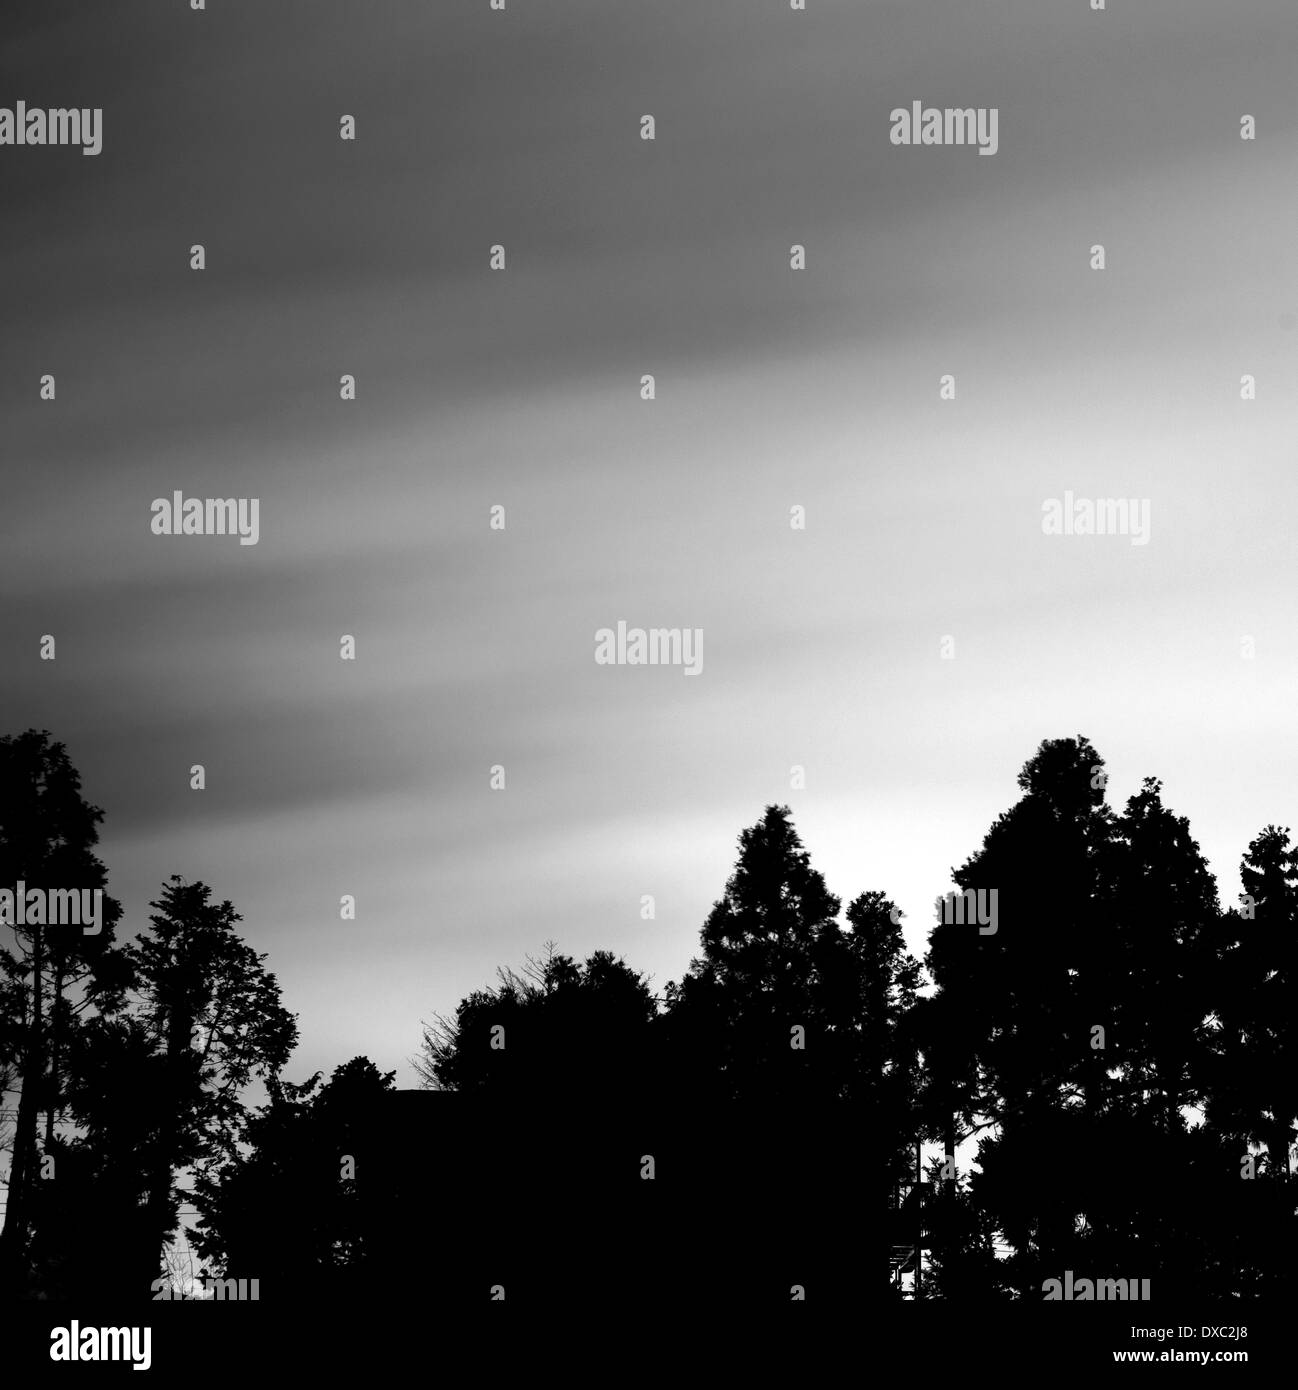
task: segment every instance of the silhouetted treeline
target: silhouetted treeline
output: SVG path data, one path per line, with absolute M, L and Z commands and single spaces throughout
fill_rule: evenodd
M 20 1094 L 6 1140 L 10 1155 L 4 1227 L 0 1231 L 0 1296 L 69 1297 L 107 1263 L 118 1287 L 148 1292 L 160 1272 L 162 1251 L 178 1224 L 180 1173 L 215 1163 L 237 1150 L 248 1117 L 239 1093 L 254 1079 L 276 1077 L 297 1043 L 296 1021 L 281 1005 L 278 983 L 235 930 L 239 917 L 229 902 L 213 903 L 207 886 L 174 878 L 163 886 L 147 931 L 128 944 L 117 940 L 120 906 L 106 896 L 98 932 L 17 913 L 17 892 L 103 889 L 106 871 L 94 852 L 102 812 L 86 803 L 65 749 L 43 732 L 0 739 L 0 890 L 16 898 L 0 962 L 0 1068 L 8 1070 Z
M 27 924 L 0 960 L 0 1066 L 18 1092 L 1 1267 L 9 1293 L 61 1297 L 77 1287 L 87 1245 L 107 1253 L 145 1298 L 176 1227 L 181 1175 L 202 1218 L 192 1241 L 218 1272 L 259 1281 L 263 1300 L 424 1293 L 451 1302 L 710 1302 L 1042 1299 L 1051 1279 L 1148 1280 L 1151 1299 L 1288 1297 L 1296 1195 L 1288 1158 L 1298 1111 L 1294 965 L 1298 861 L 1287 830 L 1268 824 L 1246 849 L 1241 903 L 1226 910 L 1186 820 L 1167 808 L 1153 778 L 1119 811 L 1106 803 L 1104 761 L 1083 737 L 1044 742 L 1019 774 L 1020 799 L 997 819 L 938 900 L 922 963 L 907 951 L 900 912 L 883 891 L 864 891 L 844 908 L 814 868 L 783 806 L 740 834 L 738 861 L 684 976 L 657 996 L 644 976 L 606 950 L 579 962 L 552 947 L 427 1025 L 415 1065 L 426 1090 L 402 1093 L 364 1057 L 296 1086 L 279 1075 L 297 1037 L 274 978 L 234 931 L 238 916 L 200 884 L 167 883 L 147 933 L 128 946 L 115 938 L 121 910 L 112 903 L 99 937 Z M 104 869 L 93 855 L 99 812 L 85 805 L 63 748 L 34 732 L 0 742 L 0 881 L 104 887 Z M 266 1081 L 268 1103 L 250 1111 L 239 1095 L 254 1077 Z

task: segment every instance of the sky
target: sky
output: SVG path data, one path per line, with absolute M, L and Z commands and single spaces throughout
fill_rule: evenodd
M 411 1086 L 421 1024 L 552 941 L 572 956 L 610 948 L 661 987 L 684 972 L 735 860 L 737 834 L 781 802 L 834 893 L 888 892 L 920 952 L 935 896 L 1018 795 L 1014 777 L 1043 738 L 1086 734 L 1108 762 L 1113 805 L 1159 775 L 1233 902 L 1241 852 L 1265 823 L 1298 823 L 1293 540 L 1298 443 L 1298 144 L 1292 91 L 1298 36 L 1291 0 L 1116 0 L 1099 13 L 1082 0 L 809 0 L 805 12 L 768 0 L 438 0 L 75 4 L 19 2 L 0 12 L 0 105 L 102 107 L 103 151 L 0 146 L 0 653 L 0 733 L 45 727 L 66 745 L 105 821 L 99 849 L 133 934 L 168 875 L 202 879 L 235 904 L 300 1022 L 291 1080 L 364 1054 Z M 913 103 L 999 111 L 998 152 L 890 143 L 890 112 Z M 703 629 L 703 671 L 596 664 L 595 631 L 617 625 Z M 260 539 L 151 534 L 151 502 L 173 495 L 259 498 Z M 1065 496 L 1148 500 L 1150 538 L 1044 534 L 1042 503 Z

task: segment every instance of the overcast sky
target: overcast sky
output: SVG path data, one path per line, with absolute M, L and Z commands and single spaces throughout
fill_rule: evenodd
M 168 874 L 202 878 L 235 903 L 301 1021 L 293 1077 L 365 1054 L 408 1086 L 421 1023 L 551 940 L 575 956 L 610 947 L 662 985 L 684 971 L 735 858 L 737 834 L 772 801 L 789 803 L 814 863 L 844 900 L 877 887 L 901 902 L 919 951 L 934 897 L 1018 793 L 1013 778 L 1042 738 L 1086 733 L 1108 761 L 1115 804 L 1157 774 L 1234 900 L 1240 852 L 1266 821 L 1298 824 L 1294 522 L 1298 477 L 1298 20 L 1291 0 L 1114 0 L 1099 14 L 1084 0 L 811 0 L 801 14 L 777 0 L 478 0 L 211 0 L 204 14 L 175 3 L 6 5 L 0 16 L 0 105 L 103 107 L 103 152 L 0 147 L 1 732 L 43 727 L 65 742 L 105 820 L 101 851 L 133 932 Z M 889 112 L 914 103 L 999 110 L 999 151 L 891 145 Z M 150 502 L 185 495 L 260 498 L 260 541 L 151 535 Z M 596 665 L 594 632 L 617 624 L 704 629 L 703 671 Z M 1150 500 L 1151 539 L 1043 535 L 1042 502 L 1064 496 Z M 358 921 L 338 920 L 343 893 L 357 895 Z

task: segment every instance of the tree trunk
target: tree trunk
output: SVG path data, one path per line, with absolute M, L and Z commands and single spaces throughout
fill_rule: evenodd
M 46 1099 L 46 1118 L 45 1147 L 47 1151 L 53 1143 L 55 1122 L 59 1106 L 60 1091 L 59 1084 L 59 1063 L 60 1043 L 58 1009 L 63 986 L 63 976 L 61 968 L 56 967 L 53 983 L 50 1011 L 48 1092 Z
M 159 1147 L 150 1171 L 144 1219 L 144 1230 L 139 1277 L 144 1285 L 159 1275 L 163 1248 L 171 1230 L 170 1212 L 176 1155 L 167 1137 L 175 1131 L 188 1107 L 185 1092 L 185 1062 L 190 1054 L 195 1017 L 188 1008 L 173 1006 L 167 1025 L 167 1078 L 161 1104 L 163 1122 L 159 1139 Z M 141 1298 L 146 1294 L 143 1286 L 139 1291 Z
M 36 1153 L 40 1091 L 45 1065 L 42 977 L 43 965 L 43 932 L 39 924 L 32 927 L 32 1014 L 28 1025 L 21 1067 L 21 1092 L 15 1129 L 4 1225 L 0 1232 L 0 1297 L 20 1298 L 26 1291 L 26 1250 L 29 1234 L 28 1199 Z

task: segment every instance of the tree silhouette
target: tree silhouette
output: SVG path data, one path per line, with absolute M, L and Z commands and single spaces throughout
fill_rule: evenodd
M 702 926 L 699 953 L 660 1005 L 647 979 L 607 950 L 578 961 L 553 947 L 426 1026 L 415 1066 L 426 1090 L 403 1093 L 364 1056 L 295 1086 L 279 1078 L 298 1036 L 267 963 L 238 934 L 239 915 L 202 883 L 166 882 L 143 936 L 119 945 L 111 899 L 101 937 L 25 922 L 0 954 L 0 1082 L 19 1089 L 1 1267 L 8 1292 L 59 1298 L 77 1294 L 88 1250 L 110 1255 L 126 1289 L 146 1298 L 178 1216 L 179 1180 L 190 1172 L 202 1221 L 193 1243 L 228 1276 L 261 1279 L 268 1295 L 355 1298 L 396 1284 L 479 1292 L 502 1277 L 536 1301 L 582 1282 L 586 1301 L 660 1297 L 694 1270 L 709 1301 L 784 1301 L 805 1280 L 817 1299 L 899 1298 L 892 1252 L 925 1245 L 929 1259 L 916 1296 L 972 1302 L 1041 1298 L 1042 1282 L 1072 1268 L 1099 1277 L 1151 1279 L 1159 1299 L 1290 1297 L 1295 1185 L 1289 1160 L 1298 1116 L 1297 854 L 1287 830 L 1268 824 L 1246 849 L 1240 907 L 1226 912 L 1188 821 L 1164 805 L 1162 783 L 1147 777 L 1119 814 L 1105 804 L 1104 762 L 1084 737 L 1043 742 L 1017 778 L 1021 794 L 952 877 L 968 912 L 940 899 L 922 970 L 906 949 L 897 908 L 882 891 L 859 893 L 843 914 L 780 805 L 740 834 L 737 864 Z M 0 742 L 0 886 L 102 887 L 105 871 L 92 852 L 99 823 L 61 746 L 32 731 Z M 521 1212 L 508 1196 L 526 1179 L 542 1199 Z M 956 1149 L 976 1138 L 977 1161 L 957 1175 Z M 943 1147 L 917 1184 L 921 1140 Z M 270 1100 L 250 1114 L 245 1092 L 259 1080 Z
M 1230 961 L 1231 1001 L 1219 1010 L 1223 1028 L 1238 1046 L 1231 1056 L 1232 1094 L 1246 1137 L 1266 1144 L 1268 1171 L 1276 1178 L 1288 1178 L 1295 1120 L 1298 1116 L 1298 974 L 1295 970 L 1298 930 L 1298 853 L 1290 846 L 1289 831 L 1270 824 L 1250 844 L 1241 865 L 1241 877 L 1250 915 L 1237 914 L 1233 919 L 1235 941 Z
M 144 1298 L 162 1242 L 144 1236 L 150 1177 L 160 1143 L 165 1145 L 169 1120 L 158 1103 L 166 1081 L 166 1063 L 147 1024 L 137 1016 L 124 1012 L 111 1016 L 95 1016 L 73 1035 L 67 1058 L 66 1104 L 79 1132 L 57 1138 L 45 1151 L 54 1161 L 55 1180 L 36 1184 L 30 1262 L 34 1289 L 45 1298 L 71 1298 L 84 1283 L 87 1255 L 129 1269 L 138 1295 Z
M 239 1092 L 254 1079 L 274 1079 L 297 1043 L 295 1018 L 282 1007 L 277 978 L 265 969 L 265 955 L 257 955 L 236 933 L 239 916 L 228 901 L 212 904 L 210 887 L 172 877 L 152 905 L 151 934 L 140 936 L 127 951 L 141 996 L 140 1016 L 153 1037 L 162 1065 L 155 1100 L 159 1117 L 149 1171 L 148 1198 L 142 1224 L 153 1279 L 162 1242 L 175 1230 L 177 1205 L 173 1179 L 178 1169 L 231 1155 L 247 1114 Z
M 708 915 L 701 932 L 702 951 L 680 982 L 667 985 L 667 1034 L 680 1090 L 712 1098 L 808 1101 L 836 1092 L 843 1078 L 835 1071 L 828 1042 L 837 985 L 827 983 L 825 965 L 850 960 L 837 919 L 841 904 L 814 869 L 791 823 L 788 807 L 769 806 L 760 822 L 741 833 L 739 860 L 722 896 Z
M 1298 986 L 1295 969 L 1295 933 L 1298 928 L 1298 862 L 1287 829 L 1268 824 L 1250 844 L 1241 864 L 1242 905 L 1221 918 L 1225 944 L 1215 971 L 1204 1108 L 1209 1126 L 1225 1141 L 1220 1165 L 1225 1171 L 1255 1173 L 1255 1181 L 1233 1182 L 1229 1207 L 1236 1215 L 1235 1222 L 1222 1222 L 1219 1230 L 1235 1254 L 1239 1282 L 1244 1291 L 1286 1297 L 1296 1286 L 1290 1252 L 1295 1225 L 1290 1153 L 1298 1107 Z M 1240 1231 L 1254 1231 L 1261 1238 L 1240 1240 Z
M 833 1147 L 850 1128 L 853 1177 L 850 1193 L 829 1177 L 815 1191 L 799 1188 L 809 1223 L 852 1225 L 866 1256 L 865 1282 L 876 1298 L 891 1292 L 892 1195 L 909 1172 L 915 1131 L 916 1041 L 908 1022 L 919 984 L 920 966 L 906 953 L 898 909 L 879 891 L 862 894 L 847 908 L 845 928 L 838 921 L 841 900 L 829 892 L 792 826 L 788 807 L 769 806 L 760 822 L 741 833 L 737 866 L 700 932 L 702 952 L 678 985 L 668 985 L 665 1023 L 672 1092 L 700 1113 L 700 1126 L 738 1124 L 741 1111 L 712 1109 L 718 1104 L 784 1116 L 790 1132 L 822 1133 Z M 731 1208 L 738 1220 L 718 1237 L 739 1247 L 752 1236 L 742 1216 L 747 1206 L 771 1213 L 771 1201 L 762 1181 L 749 1172 L 750 1187 L 733 1186 Z M 770 1245 L 780 1228 L 791 1269 L 801 1247 L 789 1209 L 771 1219 Z
M 919 1073 L 918 1035 L 913 1025 L 922 970 L 906 949 L 899 910 L 882 892 L 872 891 L 856 897 L 846 910 L 847 932 L 822 932 L 815 946 L 816 1015 L 822 1026 L 829 1084 L 820 1088 L 823 1100 L 852 1113 L 859 1128 L 861 1181 L 873 1218 L 865 1230 L 876 1233 L 870 1267 L 880 1282 L 879 1291 L 897 1292 L 891 1281 L 891 1255 L 901 1233 L 887 1217 L 894 1196 L 910 1179 L 919 1126 L 917 1100 Z
M 425 1085 L 435 1089 L 512 1095 L 641 1094 L 652 1082 L 651 1058 L 658 1005 L 645 979 L 608 951 L 596 951 L 581 966 L 548 943 L 542 961 L 529 960 L 522 973 L 501 968 L 498 987 L 474 992 L 460 1003 L 453 1019 L 439 1018 L 425 1028 L 421 1054 L 411 1061 Z
M 989 828 L 981 847 L 953 876 L 960 890 L 997 894 L 996 930 L 985 932 L 975 920 L 938 920 L 931 931 L 926 964 L 937 991 L 920 1009 L 925 1065 L 925 1125 L 930 1133 L 939 1128 L 949 1159 L 960 1138 L 996 1129 L 981 1142 L 978 1156 L 985 1175 L 974 1194 L 995 1195 L 994 1222 L 1016 1252 L 1007 1269 L 1021 1293 L 1039 1286 L 1038 1267 L 1052 1264 L 1074 1235 L 1078 1214 L 1059 1202 L 1043 1171 L 1041 1135 L 1052 1134 L 1064 1106 L 1096 1101 L 1104 1086 L 1104 1067 L 1091 1059 L 1092 981 L 1111 966 L 1108 925 L 1097 910 L 1100 866 L 1113 835 L 1113 815 L 1104 804 L 1104 763 L 1087 739 L 1044 741 L 1017 778 L 1024 797 Z M 998 1165 L 1007 1180 L 993 1182 Z
M 1162 806 L 1160 782 L 1148 777 L 1121 816 L 1109 867 L 1114 880 L 1106 900 L 1109 942 L 1115 953 L 1106 978 L 1121 983 L 1121 989 L 1108 986 L 1109 1009 L 1093 984 L 1095 1023 L 1111 1019 L 1111 1059 L 1118 1064 L 1119 1082 L 1126 1096 L 1140 1108 L 1154 1107 L 1153 1118 L 1171 1134 L 1184 1131 L 1183 1108 L 1200 1104 L 1208 1018 L 1221 938 L 1216 885 L 1185 820 Z M 1106 979 L 1098 969 L 1095 980 Z
M 272 1081 L 270 1102 L 250 1117 L 243 1137 L 248 1151 L 231 1154 L 196 1180 L 194 1202 L 202 1220 L 190 1239 L 208 1263 L 238 1276 L 261 1279 L 263 1296 L 282 1300 L 296 1290 L 314 1297 L 349 1297 L 363 1292 L 367 1278 L 383 1275 L 366 1264 L 367 1215 L 364 1198 L 364 1158 L 377 1140 L 372 1128 L 377 1103 L 392 1090 L 395 1073 L 381 1074 L 368 1058 L 358 1057 L 337 1068 L 322 1087 L 320 1072 L 301 1085 Z
M 5 1221 L 0 1233 L 0 1296 L 17 1294 L 24 1287 L 35 1185 L 38 1181 L 39 1113 L 46 1113 L 45 1143 L 53 1144 L 55 1122 L 62 1105 L 62 1081 L 66 1054 L 85 1009 L 93 1005 L 109 1010 L 119 1006 L 123 981 L 112 946 L 120 905 L 105 893 L 102 902 L 102 932 L 88 936 L 76 925 L 11 922 L 0 929 L 13 940 L 13 949 L 0 948 L 0 1065 L 18 1078 L 20 1093 L 13 1135 Z M 79 776 L 61 743 L 51 742 L 49 733 L 30 730 L 18 736 L 0 738 L 0 888 L 103 890 L 106 880 L 104 866 L 94 853 L 102 812 L 82 799 Z

